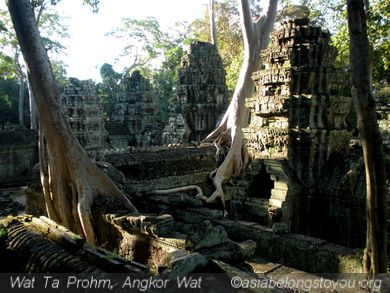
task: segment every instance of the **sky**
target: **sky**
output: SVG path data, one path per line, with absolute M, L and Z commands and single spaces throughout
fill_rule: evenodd
M 63 16 L 68 17 L 69 34 L 70 38 L 62 43 L 67 47 L 66 55 L 61 58 L 68 65 L 67 72 L 69 77 L 75 77 L 79 79 L 92 79 L 96 81 L 100 81 L 100 68 L 105 62 L 114 65 L 114 70 L 121 71 L 125 65 L 115 64 L 115 60 L 120 53 L 118 41 L 104 35 L 120 24 L 121 18 L 133 18 L 142 19 L 148 16 L 152 16 L 158 19 L 162 30 L 165 31 L 173 27 L 177 21 L 191 21 L 202 16 L 209 0 L 100 0 L 99 9 L 98 13 L 93 13 L 90 7 L 82 4 L 82 0 L 63 0 L 54 8 Z
M 112 64 L 118 73 L 127 65 L 115 62 L 120 53 L 120 46 L 119 41 L 104 35 L 119 25 L 122 18 L 144 19 L 148 16 L 154 17 L 159 21 L 161 31 L 167 31 L 174 26 L 177 21 L 186 21 L 190 22 L 203 16 L 209 0 L 100 0 L 98 13 L 93 13 L 91 7 L 84 5 L 82 0 L 61 0 L 54 8 L 65 20 L 68 26 L 69 39 L 61 40 L 61 44 L 66 47 L 65 53 L 58 57 L 68 65 L 66 69 L 68 77 L 75 77 L 79 79 L 92 79 L 98 82 L 101 81 L 99 70 L 104 63 Z M 5 2 L 0 0 L 0 9 L 6 9 Z

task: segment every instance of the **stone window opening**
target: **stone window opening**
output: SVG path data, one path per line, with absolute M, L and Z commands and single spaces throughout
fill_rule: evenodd
M 253 180 L 250 187 L 248 197 L 253 197 L 265 199 L 270 199 L 271 195 L 271 192 L 274 187 L 274 182 L 271 178 L 271 175 L 266 172 L 266 167 L 264 164 L 258 174 L 253 177 Z

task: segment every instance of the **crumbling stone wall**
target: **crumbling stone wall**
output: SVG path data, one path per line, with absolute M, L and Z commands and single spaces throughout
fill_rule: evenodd
M 178 107 L 177 112 L 182 114 L 190 130 L 189 137 L 189 141 L 200 141 L 206 137 L 216 126 L 218 120 L 227 107 L 228 92 L 226 84 L 226 79 L 222 61 L 215 46 L 209 43 L 201 42 L 196 42 L 191 44 L 187 55 L 182 58 L 182 67 L 179 74 L 179 80 L 176 93 L 177 97 Z
M 131 76 L 122 79 L 120 86 L 120 93 L 117 98 L 118 99 L 113 116 L 114 121 L 124 124 L 128 131 L 129 137 L 128 146 L 147 146 L 159 144 L 161 127 L 157 111 L 153 99 L 153 94 L 150 82 L 138 71 L 134 71 Z
M 124 174 L 125 180 L 124 189 L 130 195 L 141 196 L 146 193 L 161 189 L 167 189 L 189 185 L 199 185 L 205 188 L 206 192 L 212 187 L 208 177 L 209 173 L 217 166 L 214 158 L 215 150 L 213 147 L 203 147 L 199 148 L 191 147 L 186 148 L 174 149 L 165 149 L 153 152 L 139 152 L 119 154 L 107 154 L 105 160 L 118 170 Z
M 32 174 L 33 167 L 38 161 L 38 156 L 37 133 L 31 130 L 15 125 L 7 124 L 4 129 L 0 130 L 0 187 L 11 185 L 17 185 L 24 184 L 29 181 Z
M 166 124 L 162 133 L 162 144 L 164 145 L 175 144 L 179 144 L 189 142 L 190 129 L 189 128 L 186 122 L 181 113 L 173 114 L 173 112 L 169 118 L 168 123 Z
M 264 69 L 253 74 L 253 79 L 256 86 L 256 92 L 246 103 L 251 112 L 251 123 L 245 130 L 245 136 L 248 141 L 248 149 L 252 157 L 261 158 L 281 158 L 288 159 L 298 178 L 310 188 L 321 172 L 322 168 L 332 153 L 346 151 L 351 137 L 346 120 L 351 104 L 351 96 L 338 96 L 339 83 L 348 79 L 332 67 L 337 52 L 330 44 L 330 33 L 318 26 L 310 25 L 308 19 L 298 19 L 284 22 L 280 28 L 272 34 L 272 42 L 269 48 L 262 51 L 261 55 L 264 61 Z
M 69 81 L 70 83 L 65 87 L 64 92 L 60 97 L 71 127 L 75 135 L 79 142 L 84 148 L 90 157 L 94 159 L 102 159 L 102 153 L 105 147 L 106 133 L 104 127 L 103 110 L 100 99 L 96 93 L 94 83 L 90 80 L 85 80 L 81 81 L 72 77 Z
M 262 69 L 252 75 L 255 86 L 255 94 L 245 102 L 250 111 L 250 123 L 244 132 L 251 161 L 243 176 L 226 185 L 225 189 L 231 204 L 231 210 L 237 219 L 251 220 L 265 225 L 278 227 L 280 222 L 286 225 L 285 229 L 325 239 L 343 245 L 358 247 L 364 246 L 365 214 L 364 172 L 360 159 L 362 150 L 350 148 L 350 142 L 356 122 L 351 113 L 351 98 L 348 94 L 348 77 L 344 72 L 336 70 L 333 65 L 337 51 L 330 45 L 330 36 L 327 30 L 315 25 L 310 24 L 308 19 L 296 19 L 283 22 L 272 34 L 272 41 L 269 47 L 260 53 L 265 63 Z
M 267 214 L 263 208 L 262 216 L 268 225 L 281 221 L 287 224 L 289 229 L 300 231 L 305 220 L 306 200 L 314 194 L 317 181 L 332 154 L 344 152 L 348 148 L 351 132 L 347 122 L 352 97 L 336 95 L 344 85 L 339 80 L 347 80 L 343 73 L 334 69 L 333 64 L 336 54 L 336 49 L 330 46 L 330 35 L 324 28 L 309 24 L 309 19 L 296 19 L 283 22 L 279 28 L 272 33 L 272 41 L 269 47 L 260 53 L 264 63 L 262 69 L 252 75 L 255 86 L 255 94 L 245 102 L 250 111 L 250 122 L 248 127 L 243 130 L 247 143 L 248 151 L 252 161 L 244 176 L 245 178 L 228 188 L 228 192 L 233 199 L 237 197 L 237 188 L 244 198 L 240 200 L 241 204 L 254 206 L 250 202 L 260 201 L 264 208 L 268 204 Z M 269 180 L 270 185 L 265 196 L 250 196 L 251 188 L 257 181 L 262 182 Z M 262 178 L 257 176 L 262 169 Z M 242 181 L 248 182 L 247 187 Z
M 342 273 L 363 273 L 362 261 L 363 249 L 352 249 L 330 243 L 324 240 L 293 233 L 277 233 L 272 229 L 250 222 L 245 225 L 226 219 L 212 221 L 215 223 L 222 226 L 235 241 L 241 241 L 249 238 L 255 241 L 257 245 L 255 254 L 271 261 L 279 262 L 285 265 L 304 270 L 307 272 L 318 273 L 333 273 L 337 272 Z

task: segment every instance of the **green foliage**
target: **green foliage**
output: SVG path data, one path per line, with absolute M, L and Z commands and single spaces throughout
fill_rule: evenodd
M 68 79 L 66 69 L 67 65 L 62 61 L 53 60 L 51 63 L 52 68 L 54 76 L 55 76 L 57 85 L 58 85 L 60 93 L 61 92 L 63 92 L 63 90 L 68 82 Z
M 346 24 L 342 26 L 340 26 L 340 27 L 337 33 L 337 34 L 332 35 L 331 39 L 332 41 L 332 45 L 336 47 L 337 49 L 336 66 L 339 68 L 348 68 L 349 64 L 349 34 L 347 25 Z
M 390 103 L 390 86 L 384 86 L 377 91 L 374 96 L 377 101 L 379 102 L 386 103 Z
M 0 125 L 4 125 L 7 122 L 18 123 L 18 106 L 16 97 L 18 96 L 18 92 L 19 86 L 17 79 L 5 78 L 0 76 Z
M 373 73 L 374 84 L 381 84 L 381 82 L 390 79 L 390 41 L 389 37 L 390 27 L 390 2 L 387 0 L 374 0 L 370 2 L 370 8 L 367 12 L 367 17 L 368 35 L 370 43 L 372 47 Z M 301 4 L 307 5 L 311 11 L 310 18 L 315 22 L 328 28 L 332 34 L 332 43 L 338 49 L 337 66 L 341 67 L 348 68 L 349 64 L 349 36 L 347 24 L 346 6 L 346 2 L 342 0 L 302 0 Z
M 21 86 L 26 86 L 26 71 L 12 23 L 7 10 L 0 10 L 0 79 L 0 124 L 9 121 L 13 123 L 18 123 L 18 115 L 17 104 L 19 94 L 18 89 Z M 51 58 L 52 67 L 57 81 L 60 88 L 64 87 L 66 76 L 65 65 L 59 61 L 56 61 L 55 56 L 62 52 L 64 48 L 61 44 L 61 40 L 68 36 L 67 31 L 67 27 L 62 24 L 62 19 L 59 14 L 50 11 L 50 5 L 56 5 L 60 0 L 34 0 L 33 4 L 40 31 L 45 45 Z M 29 121 L 28 92 L 26 88 L 24 99 L 24 121 Z
M 0 71 L 3 76 L 3 77 L 12 78 L 18 77 L 17 76 L 16 68 L 15 64 L 14 59 L 9 56 L 4 54 L 5 53 L 0 52 Z
M 243 60 L 243 50 L 236 55 L 237 56 L 232 56 L 230 63 L 229 63 L 225 65 L 226 75 L 226 84 L 229 90 L 232 92 L 234 91 L 239 75 Z
M 367 22 L 370 41 L 373 47 L 373 73 L 374 81 L 378 82 L 385 81 L 390 82 L 390 2 L 387 0 L 377 0 L 372 2 L 368 15 L 368 22 Z
M 0 225 L 0 238 L 4 238 L 7 237 L 7 233 L 8 235 L 7 231 L 6 227 L 5 227 L 2 225 Z
M 222 58 L 227 76 L 227 84 L 228 88 L 231 92 L 234 91 L 238 77 L 243 55 L 243 43 L 238 10 L 236 1 L 234 0 L 217 1 L 214 6 L 215 24 L 216 22 L 218 51 Z M 194 32 L 196 38 L 200 41 L 210 42 L 210 30 L 208 12 L 206 11 L 202 19 L 197 19 L 191 23 L 191 27 Z M 251 5 L 253 14 L 254 16 L 259 14 L 260 8 L 255 5 Z
M 310 9 L 305 5 L 294 5 L 291 3 L 285 3 L 285 4 L 282 10 L 281 9 L 277 15 L 276 21 L 280 22 L 283 21 L 290 19 L 301 18 L 305 18 L 309 17 L 310 13 Z
M 33 0 L 31 1 L 34 8 L 39 8 L 43 6 L 44 7 L 48 5 L 53 5 L 53 6 L 59 3 L 61 1 L 59 0 Z
M 95 14 L 96 13 L 97 13 L 99 9 L 99 2 L 101 1 L 97 0 L 83 0 L 83 3 L 90 6 Z
M 108 113 L 113 110 L 113 106 L 111 102 L 117 94 L 117 85 L 121 77 L 130 76 L 134 70 L 138 70 L 145 77 L 151 80 L 155 95 L 155 102 L 163 119 L 167 119 L 169 115 L 169 110 L 172 106 L 175 98 L 174 87 L 177 82 L 181 58 L 183 55 L 183 44 L 187 44 L 194 40 L 189 30 L 189 25 L 185 22 L 177 23 L 174 29 L 171 29 L 168 33 L 161 31 L 158 21 L 155 18 L 149 17 L 145 19 L 124 19 L 121 25 L 108 34 L 122 40 L 123 46 L 123 53 L 120 57 L 122 62 L 130 57 L 129 66 L 125 68 L 120 76 L 114 73 L 111 65 L 105 64 L 101 70 L 101 75 L 103 80 L 101 87 L 106 107 Z
M 57 13 L 52 13 L 48 12 L 42 14 L 39 23 L 39 27 L 44 44 L 48 51 L 51 57 L 53 57 L 53 54 L 60 54 L 64 52 L 65 48 L 61 43 L 64 39 L 69 38 L 68 27 L 64 25 L 63 18 Z
M 15 78 L 21 75 L 21 68 L 20 59 L 19 61 L 20 52 L 19 47 L 8 12 L 4 10 L 0 10 L 0 20 L 2 28 L 2 31 L 0 35 L 0 68 L 4 70 L 2 70 L 2 76 L 7 76 L 11 78 Z
M 116 100 L 119 90 L 118 84 L 121 77 L 120 73 L 115 72 L 112 65 L 105 63 L 100 69 L 100 74 L 102 79 L 102 83 L 98 84 L 98 92 L 101 97 L 103 105 L 103 109 L 106 117 L 107 118 L 111 117 L 113 113 Z
M 155 92 L 155 103 L 159 110 L 162 120 L 165 121 L 169 118 L 169 114 L 175 98 L 173 90 L 176 81 L 172 77 L 171 71 L 164 70 L 160 70 L 154 75 L 152 84 Z
M 121 57 L 122 61 L 129 57 L 132 59 L 127 61 L 130 65 L 125 70 L 128 74 L 135 69 L 139 70 L 145 67 L 152 67 L 152 61 L 161 55 L 166 47 L 168 38 L 166 33 L 163 33 L 160 29 L 158 21 L 152 17 L 147 17 L 149 18 L 138 20 L 140 19 L 132 19 L 126 18 L 122 20 L 121 26 L 116 28 L 107 34 L 120 39 L 123 45 Z
M 178 79 L 179 70 L 180 70 L 181 59 L 184 54 L 184 51 L 180 45 L 180 39 L 175 42 L 171 43 L 164 53 L 164 60 L 160 69 L 155 71 L 152 78 L 152 82 L 155 93 L 155 101 L 160 113 L 163 120 L 167 120 L 169 117 L 169 113 L 170 109 L 174 106 L 175 98 L 174 88 L 177 83 Z
M 236 0 L 221 0 L 215 2 L 214 9 L 215 23 L 216 25 L 218 50 L 223 62 L 226 73 L 226 83 L 230 92 L 234 91 L 238 78 L 243 58 L 243 41 L 239 13 Z M 205 13 L 202 19 L 197 19 L 191 23 L 191 27 L 197 40 L 206 42 L 210 42 L 211 38 L 208 10 Z M 257 18 L 260 14 L 262 10 L 259 4 L 259 1 L 253 0 L 249 1 L 253 17 Z

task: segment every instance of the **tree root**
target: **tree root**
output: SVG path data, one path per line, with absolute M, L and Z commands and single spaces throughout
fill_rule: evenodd
M 220 198 L 225 209 L 225 195 L 222 187 L 223 181 L 230 178 L 233 176 L 237 176 L 241 175 L 246 165 L 248 160 L 247 153 L 244 147 L 244 143 L 242 137 L 242 131 L 238 130 L 232 142 L 230 149 L 221 165 L 217 169 L 212 171 L 209 175 L 210 179 L 212 179 L 215 190 L 211 196 L 206 199 L 206 203 L 211 203 L 215 202 L 217 198 Z M 217 141 L 213 142 L 217 149 L 217 154 L 222 148 L 218 141 L 222 140 L 220 136 Z M 224 135 L 225 131 L 220 135 Z
M 85 238 L 88 243 L 96 246 L 97 242 L 97 238 L 94 229 L 93 221 L 92 217 L 91 208 L 92 202 L 90 202 L 86 199 L 91 196 L 91 194 L 87 195 L 85 194 L 79 202 L 78 201 L 77 208 L 78 214 L 81 225 L 83 232 Z
M 195 185 L 188 185 L 190 186 L 186 186 L 169 189 L 163 190 L 156 190 L 155 192 L 156 194 L 165 195 L 173 193 L 176 193 L 191 190 L 196 190 L 197 192 L 196 196 L 195 197 L 196 199 L 200 199 L 203 200 L 207 198 L 203 195 L 203 192 L 201 188 L 199 186 Z
M 164 190 L 156 190 L 155 193 L 157 194 L 164 195 L 181 192 L 184 191 L 192 190 L 196 190 L 197 192 L 196 196 L 194 198 L 199 199 L 208 203 L 212 203 L 215 202 L 216 198 L 219 197 L 222 199 L 222 201 L 224 216 L 227 214 L 224 200 L 223 200 L 223 196 L 221 196 L 215 191 L 212 196 L 208 197 L 204 196 L 202 190 L 199 186 L 195 185 L 188 185 L 190 186 L 186 186 L 175 188 Z M 217 168 L 211 172 L 209 176 L 211 176 L 217 172 Z

